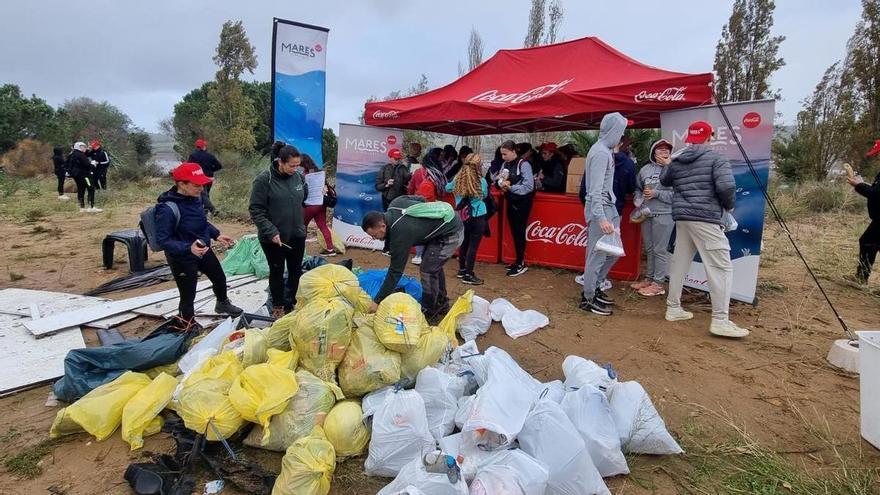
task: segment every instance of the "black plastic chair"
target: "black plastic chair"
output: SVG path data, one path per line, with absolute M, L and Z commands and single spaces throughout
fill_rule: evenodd
M 144 267 L 148 256 L 147 249 L 148 245 L 146 239 L 140 229 L 129 229 L 108 234 L 104 239 L 102 244 L 103 262 L 105 268 L 109 269 L 113 268 L 115 243 L 119 242 L 126 246 L 128 253 L 130 272 L 137 272 L 144 271 Z

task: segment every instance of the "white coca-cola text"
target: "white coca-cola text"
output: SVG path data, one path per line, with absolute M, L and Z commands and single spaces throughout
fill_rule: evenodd
M 366 236 L 361 236 L 349 235 L 345 238 L 346 243 L 361 244 L 367 244 L 371 243 L 375 240 L 368 235 Z
M 373 114 L 373 118 L 377 120 L 398 119 L 400 116 L 399 112 L 395 110 L 384 111 L 376 110 Z
M 526 233 L 528 241 L 532 241 L 548 243 L 566 246 L 573 246 L 587 248 L 588 232 L 584 225 L 575 223 L 569 223 L 563 226 L 547 226 L 542 224 L 540 220 L 536 220 L 528 225 Z
M 642 91 L 635 95 L 634 98 L 635 102 L 646 102 L 650 101 L 659 102 L 671 102 L 684 101 L 686 96 L 686 85 L 681 87 L 673 87 L 667 88 L 661 91 L 654 92 Z
M 483 102 L 495 104 L 514 104 L 526 102 L 546 97 L 559 91 L 574 79 L 567 79 L 556 83 L 537 87 L 524 92 L 502 93 L 495 89 L 483 92 L 469 99 L 468 102 Z

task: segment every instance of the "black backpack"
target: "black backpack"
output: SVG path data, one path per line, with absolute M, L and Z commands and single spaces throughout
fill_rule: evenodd
M 141 212 L 139 225 L 145 237 L 150 248 L 153 252 L 160 252 L 163 250 L 157 240 L 156 211 L 159 204 L 166 204 L 170 208 L 176 219 L 175 230 L 179 224 L 181 215 L 177 204 L 170 201 L 158 203 L 147 208 Z

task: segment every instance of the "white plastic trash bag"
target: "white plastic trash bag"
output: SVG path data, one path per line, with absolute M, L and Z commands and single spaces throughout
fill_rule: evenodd
M 431 452 L 435 449 L 435 442 L 428 428 L 427 418 L 424 401 L 417 391 L 411 390 L 399 390 L 385 395 L 384 402 L 375 412 L 372 422 L 372 431 L 367 459 L 365 463 L 365 470 L 368 475 L 391 477 L 397 476 L 401 469 L 413 459 L 420 458 L 423 454 Z
M 603 392 L 597 388 L 590 385 L 586 385 L 578 389 L 567 393 L 561 403 L 562 408 L 580 434 L 589 452 L 594 464 L 602 477 L 607 477 L 629 473 L 627 462 L 621 449 L 620 440 L 608 400 Z
M 478 336 L 486 333 L 491 325 L 492 319 L 489 309 L 490 307 L 490 302 L 478 296 L 474 295 L 472 299 L 472 308 L 471 312 L 464 315 L 457 321 L 457 330 L 459 334 L 465 342 L 472 341 Z
M 468 495 L 468 488 L 463 478 L 459 478 L 457 483 L 451 483 L 445 473 L 435 473 L 427 472 L 424 466 L 422 456 L 417 456 L 404 465 L 394 480 L 379 491 L 376 495 Z
M 561 403 L 566 394 L 566 389 L 562 381 L 558 380 L 553 381 L 544 383 L 543 382 L 541 396 L 546 399 L 551 400 L 557 403 Z
M 455 426 L 460 430 L 463 428 L 464 424 L 471 415 L 471 409 L 476 398 L 475 394 L 468 396 L 463 396 L 457 400 L 457 410 L 454 417 Z
M 548 400 L 544 399 L 536 402 L 517 438 L 522 450 L 533 457 L 549 470 L 549 478 L 546 495 L 611 495 L 592 461 L 585 444 L 575 427 L 563 411 L 560 405 Z
M 599 388 L 601 390 L 606 390 L 617 380 L 609 375 L 609 371 L 594 362 L 575 355 L 568 355 L 563 362 L 562 367 L 565 378 L 565 384 L 566 389 L 574 389 L 589 385 Z
M 219 352 L 229 335 L 234 332 L 238 324 L 239 318 L 227 318 L 187 351 L 181 358 L 178 363 L 178 367 L 186 378 L 191 373 L 198 368 L 209 358 Z
M 613 233 L 604 235 L 596 242 L 595 249 L 606 253 L 615 257 L 621 257 L 625 256 L 625 252 L 623 246 L 619 230 L 616 229 Z
M 512 303 L 502 298 L 494 300 L 490 305 L 490 312 L 493 319 L 497 321 L 501 321 L 503 327 L 508 336 L 515 339 L 533 332 L 549 324 L 549 318 L 538 311 L 532 310 L 520 311 Z
M 452 433 L 455 427 L 455 416 L 458 409 L 458 399 L 464 395 L 464 391 L 467 384 L 467 378 L 451 375 L 432 366 L 421 370 L 417 376 L 415 390 L 423 397 L 427 415 L 429 430 L 434 439 L 438 440 Z
M 365 421 L 373 416 L 383 404 L 387 395 L 394 392 L 395 386 L 391 385 L 389 386 L 383 387 L 367 394 L 362 398 L 361 403 L 363 414 L 363 418 Z
M 470 485 L 470 495 L 544 495 L 546 490 L 549 477 L 548 470 L 539 462 L 521 450 L 514 449 L 502 452 L 492 459 L 490 463 L 481 467 Z
M 656 455 L 680 454 L 684 452 L 667 430 L 665 424 L 644 388 L 638 382 L 632 381 L 615 383 L 608 392 L 609 400 L 612 413 L 618 432 L 623 452 Z
M 441 451 L 445 454 L 456 458 L 459 464 L 462 477 L 469 483 L 473 480 L 476 474 L 480 468 L 490 463 L 495 462 L 495 458 L 507 450 L 493 451 L 485 451 L 478 448 L 465 442 L 462 433 L 457 433 L 440 439 L 438 443 Z
M 485 384 L 478 390 L 469 417 L 461 429 L 469 435 L 473 444 L 484 450 L 500 450 L 510 446 L 521 428 L 530 408 L 537 399 L 541 384 L 526 372 L 504 351 L 496 347 L 490 347 L 485 354 L 488 364 L 488 378 Z
M 731 212 L 727 210 L 724 210 L 721 221 L 724 227 L 724 232 L 732 232 L 738 230 L 738 223 Z

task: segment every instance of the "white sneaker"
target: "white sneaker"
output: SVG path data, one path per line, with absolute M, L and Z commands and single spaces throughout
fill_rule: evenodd
M 420 265 L 422 262 L 422 257 L 420 256 L 414 256 L 412 260 L 412 264 L 416 265 Z
M 612 289 L 613 286 L 610 280 L 606 279 L 599 284 L 599 288 L 603 291 L 607 291 Z
M 710 333 L 717 336 L 732 338 L 742 338 L 747 336 L 750 334 L 749 330 L 739 327 L 729 320 L 723 321 L 712 319 L 710 327 Z
M 92 207 L 91 211 L 94 213 L 100 213 L 104 211 L 105 210 L 96 207 Z
M 59 195 L 58 198 L 60 200 L 66 201 L 70 199 L 68 195 L 67 197 L 66 193 L 65 195 Z
M 576 284 L 581 286 L 583 285 L 584 277 L 582 273 L 577 275 L 576 275 L 574 279 Z
M 87 212 L 89 211 L 85 208 L 81 207 L 80 209 L 79 207 L 79 212 L 82 213 Z
M 667 307 L 665 315 L 665 319 L 672 322 L 677 321 L 683 321 L 690 320 L 694 317 L 693 313 L 686 311 L 679 307 L 680 308 Z

